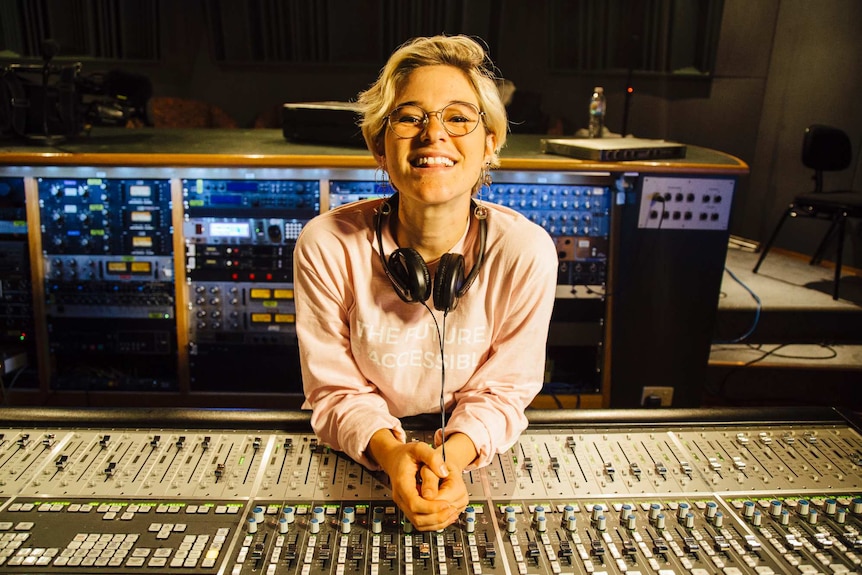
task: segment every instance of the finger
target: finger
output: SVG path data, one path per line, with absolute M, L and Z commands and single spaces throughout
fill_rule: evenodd
M 434 449 L 426 443 L 417 444 L 414 454 L 420 462 L 429 468 L 439 478 L 445 478 L 449 476 L 449 470 L 444 460 L 440 451 Z
M 424 499 L 433 500 L 438 498 L 440 479 L 427 466 L 423 466 L 420 470 L 421 484 L 421 495 Z
M 437 497 L 438 500 L 444 500 L 449 502 L 455 507 L 463 511 L 469 503 L 469 496 L 462 476 L 455 474 L 449 478 L 441 481 L 438 488 Z
M 393 499 L 402 511 L 402 512 L 411 517 L 411 522 L 415 523 L 413 519 L 417 517 L 427 517 L 443 513 L 447 513 L 451 505 L 449 502 L 438 499 L 434 500 L 426 499 L 414 492 L 411 496 L 405 497 L 400 494 L 393 493 Z
M 453 507 L 450 507 L 437 514 L 416 516 L 412 522 L 416 529 L 422 531 L 433 531 L 440 530 L 458 521 L 460 514 L 458 510 Z

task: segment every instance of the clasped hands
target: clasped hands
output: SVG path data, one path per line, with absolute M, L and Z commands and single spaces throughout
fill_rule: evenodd
M 394 438 L 389 430 L 381 430 L 376 433 L 369 444 L 370 453 L 390 478 L 393 500 L 413 526 L 420 531 L 440 530 L 456 522 L 469 501 L 466 486 L 463 479 L 462 471 L 475 457 L 475 449 L 471 441 L 462 435 L 454 441 L 447 441 L 446 460 L 444 461 L 442 446 L 434 447 L 422 442 L 402 443 Z

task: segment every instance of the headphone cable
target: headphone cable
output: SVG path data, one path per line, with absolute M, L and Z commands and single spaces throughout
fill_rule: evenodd
M 431 309 L 426 302 L 422 301 L 422 305 L 426 308 L 431 316 L 435 326 L 438 338 L 441 360 L 441 378 L 440 401 L 441 425 L 441 450 L 444 461 L 446 460 L 445 448 L 446 434 L 445 428 L 446 424 L 445 401 L 444 395 L 445 393 L 445 365 L 444 342 L 445 324 L 448 310 L 443 312 L 443 325 L 442 332 L 436 317 Z

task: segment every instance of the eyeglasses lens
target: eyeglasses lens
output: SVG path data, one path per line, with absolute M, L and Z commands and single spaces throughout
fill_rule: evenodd
M 480 113 L 477 107 L 465 102 L 454 102 L 437 111 L 427 112 L 418 106 L 408 105 L 398 107 L 389 114 L 388 121 L 390 127 L 396 135 L 402 138 L 411 138 L 416 136 L 424 130 L 430 120 L 430 116 L 436 116 L 448 134 L 455 137 L 466 135 L 475 130 L 479 123 Z

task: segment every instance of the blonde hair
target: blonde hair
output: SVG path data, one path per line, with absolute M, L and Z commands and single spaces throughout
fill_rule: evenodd
M 366 144 L 372 152 L 380 153 L 388 114 L 393 108 L 397 94 L 414 70 L 421 67 L 435 65 L 448 65 L 460 70 L 465 74 L 475 90 L 483 116 L 483 124 L 486 130 L 495 136 L 495 148 L 489 162 L 493 168 L 499 165 L 498 153 L 505 144 L 508 126 L 505 107 L 499 93 L 494 66 L 477 40 L 462 35 L 454 36 L 440 36 L 414 38 L 401 46 L 391 55 L 374 84 L 358 96 L 357 102 L 361 118 L 360 125 Z

